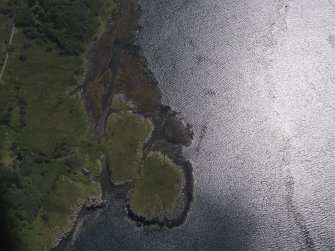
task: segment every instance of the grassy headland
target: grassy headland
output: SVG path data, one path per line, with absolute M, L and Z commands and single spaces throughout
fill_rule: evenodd
M 137 215 L 141 216 L 148 220 L 156 219 L 161 220 L 173 218 L 178 214 L 177 210 L 181 204 L 182 196 L 181 192 L 182 188 L 182 175 L 179 169 L 170 161 L 158 155 L 151 155 L 146 158 L 140 170 L 140 174 L 136 180 L 133 188 L 129 192 L 129 202 L 131 210 Z

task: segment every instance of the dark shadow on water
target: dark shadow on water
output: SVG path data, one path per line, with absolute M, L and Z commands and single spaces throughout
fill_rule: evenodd
M 125 206 L 125 202 L 112 196 L 109 201 L 105 209 L 94 215 L 89 216 L 76 231 L 77 233 L 70 246 L 65 250 L 82 250 L 93 251 L 122 250 L 250 250 L 253 233 L 255 233 L 256 221 L 254 216 L 244 208 L 237 197 L 217 199 L 213 201 L 207 196 L 196 196 L 197 203 L 186 221 L 185 225 L 177 228 L 171 229 L 162 228 L 155 226 L 140 228 L 136 227 L 135 223 L 126 218 Z

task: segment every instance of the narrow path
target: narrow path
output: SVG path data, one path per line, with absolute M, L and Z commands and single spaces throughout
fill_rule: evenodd
M 4 63 L 0 73 L 0 79 L 1 81 L 6 67 L 9 55 L 9 51 L 7 49 L 7 51 Z M 15 31 L 15 25 L 13 25 L 11 32 L 10 38 L 8 46 L 9 48 L 12 44 L 12 43 Z

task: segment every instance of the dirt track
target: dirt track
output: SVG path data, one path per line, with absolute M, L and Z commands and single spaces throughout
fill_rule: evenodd
M 2 78 L 8 61 L 9 53 L 8 48 L 7 50 L 7 54 L 6 52 L 5 60 L 0 73 L 0 81 Z M 8 46 L 9 48 L 12 44 L 12 43 L 15 31 L 15 25 L 13 25 L 11 32 L 10 38 Z

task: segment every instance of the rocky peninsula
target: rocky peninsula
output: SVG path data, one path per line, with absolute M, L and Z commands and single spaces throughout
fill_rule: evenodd
M 179 225 L 184 221 L 193 199 L 193 181 L 191 164 L 182 155 L 182 147 L 190 145 L 193 135 L 189 125 L 180 118 L 179 114 L 161 103 L 161 93 L 158 87 L 157 81 L 152 73 L 148 68 L 140 47 L 136 45 L 137 34 L 140 28 L 138 21 L 142 14 L 139 4 L 134 0 L 119 1 L 119 7 L 107 24 L 106 31 L 93 45 L 89 55 L 89 63 L 85 81 L 80 89 L 95 130 L 96 139 L 102 142 L 107 153 L 107 162 L 110 178 L 114 185 L 121 186 L 126 184 L 129 189 L 125 197 L 128 202 L 128 215 L 134 220 L 142 224 L 157 224 L 171 227 Z M 159 173 L 163 176 L 171 176 L 171 181 L 162 179 L 163 185 L 153 184 L 152 180 L 159 179 Z M 151 206 L 138 207 L 138 204 L 155 201 Z M 154 169 L 150 165 L 154 166 L 160 170 L 156 175 L 152 175 Z M 150 178 L 142 176 L 147 172 L 151 174 Z M 124 132 L 128 127 L 128 133 Z

